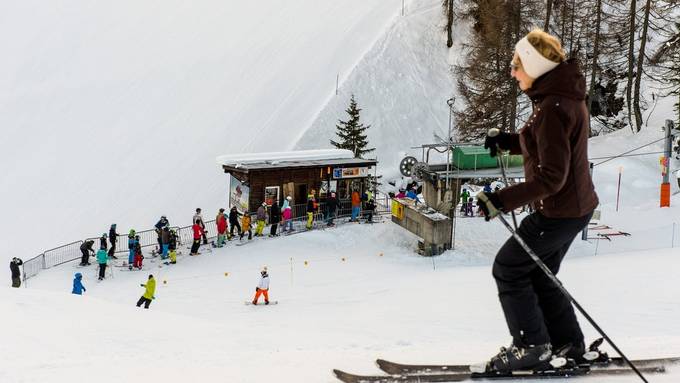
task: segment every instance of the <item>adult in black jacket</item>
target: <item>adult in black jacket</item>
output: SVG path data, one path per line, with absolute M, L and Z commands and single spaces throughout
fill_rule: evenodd
M 104 232 L 100 238 L 100 249 L 102 249 L 107 250 L 108 248 L 107 234 L 105 233 Z
M 272 205 L 270 213 L 270 219 L 271 227 L 270 236 L 277 236 L 277 228 L 281 218 L 281 209 L 278 203 L 279 202 L 275 200 Z
M 82 243 L 80 247 L 80 248 L 82 255 L 80 266 L 85 266 L 90 265 L 89 260 L 89 256 L 94 255 L 94 251 L 92 247 L 94 242 L 93 240 L 88 240 Z
M 23 263 L 23 261 L 19 258 L 14 257 L 10 263 L 10 267 L 12 280 L 12 287 L 17 288 L 21 287 L 21 273 L 19 268 Z
M 331 192 L 330 197 L 326 201 L 327 215 L 328 213 L 327 222 L 327 226 L 334 226 L 334 220 L 336 216 L 337 210 L 339 206 L 339 202 L 337 199 L 335 192 Z
M 232 207 L 230 210 L 229 216 L 230 232 L 230 238 L 234 236 L 233 235 L 234 228 L 238 229 L 237 233 L 240 235 L 242 231 L 238 218 L 243 214 L 239 213 L 236 207 Z
M 110 250 L 109 248 L 108 256 L 112 258 L 117 259 L 115 255 L 117 240 L 118 235 L 116 231 L 116 224 L 112 224 L 110 229 L 109 232 L 109 241 L 111 245 Z

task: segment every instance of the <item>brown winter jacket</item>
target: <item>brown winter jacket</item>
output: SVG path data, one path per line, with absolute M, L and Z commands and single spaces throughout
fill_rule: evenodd
M 510 149 L 512 154 L 523 154 L 526 181 L 498 191 L 498 195 L 504 210 L 508 211 L 529 203 L 534 203 L 537 210 L 546 217 L 555 218 L 573 218 L 585 216 L 594 210 L 599 203 L 590 174 L 587 150 L 589 131 L 589 114 L 585 103 L 586 87 L 585 80 L 576 61 L 570 59 L 534 81 L 532 88 L 526 91 L 533 103 L 533 112 L 528 121 L 512 141 Z

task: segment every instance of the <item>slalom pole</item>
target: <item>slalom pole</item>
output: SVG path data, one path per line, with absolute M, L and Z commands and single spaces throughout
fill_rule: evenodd
M 513 237 L 548 277 L 560 290 L 564 295 L 602 336 L 642 380 L 643 382 L 648 383 L 646 379 L 642 374 L 616 345 L 594 320 L 573 297 L 566 289 L 563 285 L 544 263 L 524 241 L 510 225 L 502 214 L 498 214 L 497 216 L 505 227 L 509 230 Z M 481 195 L 482 202 L 486 203 L 490 200 L 483 194 Z

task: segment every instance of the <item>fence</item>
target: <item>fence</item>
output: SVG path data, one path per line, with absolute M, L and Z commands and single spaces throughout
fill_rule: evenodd
M 680 247 L 680 224 L 676 223 L 671 223 L 651 228 L 635 229 L 630 229 L 622 228 L 620 232 L 618 227 L 598 230 L 589 229 L 588 234 L 588 240 L 593 246 L 583 251 L 587 254 L 597 255 L 602 254 L 619 253 L 670 248 Z
M 100 237 L 91 237 L 50 249 L 30 259 L 23 262 L 23 281 L 35 276 L 42 270 L 80 259 L 82 255 L 80 248 L 85 241 L 92 240 L 96 249 L 99 244 Z M 307 219 L 306 204 L 292 205 L 293 229 L 299 232 L 304 231 Z M 155 229 L 150 229 L 134 233 L 139 237 L 140 245 L 144 248 L 158 245 L 158 238 Z M 193 231 L 191 225 L 182 227 L 170 227 L 177 232 L 178 246 L 193 243 Z M 390 198 L 384 194 L 375 197 L 376 205 L 374 216 L 390 214 Z M 336 212 L 336 218 L 341 220 L 351 216 L 351 199 L 339 200 L 340 206 Z M 322 202 L 319 206 L 318 212 L 314 215 L 313 228 L 319 228 L 322 222 L 327 221 L 326 204 Z M 206 237 L 209 241 L 217 237 L 217 231 L 216 220 L 205 221 Z M 127 235 L 122 234 L 117 238 L 115 254 L 128 253 Z M 361 214 L 367 214 L 364 209 Z

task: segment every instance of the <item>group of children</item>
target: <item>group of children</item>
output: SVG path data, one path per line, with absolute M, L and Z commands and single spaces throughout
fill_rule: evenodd
M 260 273 L 261 277 L 256 287 L 256 293 L 251 303 L 256 306 L 260 296 L 263 296 L 265 305 L 269 305 L 269 277 L 266 265 Z M 155 297 L 156 282 L 152 274 L 150 274 L 146 283 L 139 285 L 145 288 L 143 295 L 139 299 L 136 304 L 137 307 L 141 307 L 143 303 L 145 309 L 148 309 Z M 87 290 L 82 281 L 82 273 L 78 272 L 74 275 L 72 294 L 81 295 Z

